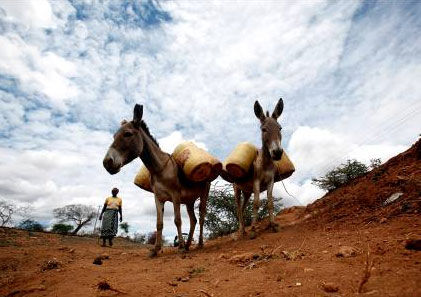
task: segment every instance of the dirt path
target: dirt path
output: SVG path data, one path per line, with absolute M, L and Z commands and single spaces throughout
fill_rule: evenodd
M 277 218 L 283 227 L 277 234 L 264 232 L 256 239 L 235 241 L 229 237 L 208 242 L 203 250 L 194 250 L 184 255 L 178 254 L 174 248 L 168 248 L 156 259 L 147 259 L 147 249 L 122 240 L 117 241 L 114 248 L 101 248 L 93 238 L 66 237 L 40 233 L 29 237 L 27 232 L 11 230 L 2 233 L 0 289 L 0 296 L 231 296 L 352 296 L 356 295 L 371 296 L 421 296 L 421 252 L 405 250 L 404 244 L 407 237 L 421 236 L 421 217 L 417 215 L 403 215 L 384 223 L 375 223 L 357 228 L 346 225 L 331 227 L 327 225 L 323 228 L 306 224 L 295 224 L 302 210 L 298 208 L 283 213 Z M 367 249 L 374 264 L 371 276 L 363 287 L 363 294 L 356 293 L 364 272 Z M 356 255 L 351 257 L 339 257 L 335 255 L 343 245 L 355 248 Z M 58 268 L 42 271 L 42 264 L 55 258 L 60 264 Z M 96 287 L 103 280 L 119 292 L 107 290 L 101 291 Z M 95 257 L 104 253 L 110 257 L 97 266 L 92 263 Z M 337 286 L 338 292 L 326 293 L 322 283 L 331 283 L 333 291 Z

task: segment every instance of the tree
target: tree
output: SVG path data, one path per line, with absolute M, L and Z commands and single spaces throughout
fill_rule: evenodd
M 2 227 L 12 223 L 13 219 L 12 218 L 17 209 L 16 205 L 13 203 L 2 199 L 1 201 L 0 199 L 0 226 Z
M 364 175 L 369 171 L 369 167 L 362 163 L 355 160 L 347 160 L 347 162 L 342 164 L 336 168 L 330 171 L 323 176 L 319 178 L 313 178 L 311 182 L 323 190 L 330 191 L 336 189 L 356 178 Z M 379 166 L 380 159 L 373 159 L 371 165 L 371 169 Z
M 155 244 L 157 233 L 155 230 L 154 232 L 152 232 L 148 233 L 146 243 L 149 244 Z
M 205 222 L 205 227 L 209 232 L 208 238 L 214 238 L 235 232 L 238 228 L 237 208 L 233 192 L 232 185 L 227 185 L 221 186 L 215 185 L 213 189 L 210 192 L 208 200 L 206 217 Z M 258 220 L 262 219 L 268 215 L 268 203 L 267 198 L 262 198 L 260 201 L 260 207 L 258 213 Z M 251 226 L 253 208 L 251 198 L 245 209 L 244 220 L 246 226 Z M 280 202 L 281 198 L 274 197 L 274 211 L 275 213 L 279 212 L 282 206 Z
M 373 158 L 375 159 L 370 159 L 370 166 L 369 166 L 371 170 L 372 170 L 379 167 L 381 164 L 382 163 L 380 158 Z
M 38 222 L 32 219 L 25 219 L 27 220 L 23 220 L 18 226 L 18 228 L 29 231 L 44 231 L 44 227 Z
M 28 217 L 28 213 L 30 213 L 31 208 L 29 204 L 25 206 L 18 207 L 15 203 L 8 201 L 4 199 L 0 199 L 0 226 L 3 227 L 8 225 L 12 225 L 14 221 L 14 216 L 17 215 L 21 217 L 26 218 Z
M 120 225 L 120 229 L 123 230 L 124 233 L 128 234 L 130 226 L 129 225 L 127 222 L 122 222 Z
M 51 231 L 55 233 L 64 234 L 68 234 L 73 228 L 73 226 L 68 224 L 58 223 L 56 224 L 54 224 Z
M 95 208 L 91 206 L 84 205 L 80 204 L 73 204 L 71 205 L 67 205 L 63 207 L 54 209 L 53 211 L 55 218 L 59 219 L 60 223 L 67 222 L 72 222 L 76 224 L 76 228 L 73 230 L 72 234 L 76 234 L 82 227 L 91 223 L 96 214 Z

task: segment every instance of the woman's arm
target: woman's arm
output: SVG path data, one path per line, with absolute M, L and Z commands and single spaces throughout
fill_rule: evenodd
M 119 222 L 120 221 L 121 223 L 123 219 L 122 216 L 122 208 L 120 205 L 118 209 L 120 216 Z
M 103 208 L 99 217 L 99 220 L 102 220 L 103 213 L 104 213 L 107 207 L 107 205 L 105 202 Z

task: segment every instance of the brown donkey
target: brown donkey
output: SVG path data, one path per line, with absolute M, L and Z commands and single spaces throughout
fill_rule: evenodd
M 120 168 L 129 163 L 137 157 L 141 157 L 140 158 L 151 174 L 151 187 L 154 192 L 157 216 L 157 235 L 154 249 L 150 253 L 151 257 L 156 256 L 161 249 L 162 245 L 162 237 L 164 204 L 167 200 L 173 202 L 175 219 L 174 220 L 177 230 L 180 244 L 179 249 L 184 250 L 188 250 L 191 244 L 194 231 L 197 222 L 194 211 L 194 205 L 196 200 L 200 197 L 200 204 L 199 208 L 200 216 L 199 222 L 200 226 L 199 247 L 203 247 L 203 227 L 206 211 L 206 207 L 210 185 L 210 182 L 196 183 L 188 182 L 175 161 L 171 155 L 162 151 L 156 141 L 151 135 L 147 126 L 142 119 L 143 111 L 143 106 L 136 104 L 134 108 L 133 120 L 129 122 L 123 121 L 119 130 L 115 133 L 113 142 L 107 152 L 103 161 L 103 165 L 110 174 L 115 174 L 119 172 Z M 187 209 L 190 220 L 190 230 L 186 244 L 182 236 L 181 223 L 180 204 L 185 204 Z
M 252 224 L 250 235 L 252 239 L 256 237 L 255 227 L 260 200 L 259 194 L 267 189 L 268 208 L 270 224 L 270 228 L 276 233 L 278 229 L 278 225 L 274 222 L 273 205 L 273 198 L 272 193 L 276 171 L 276 167 L 273 161 L 281 159 L 283 152 L 281 144 L 281 127 L 276 120 L 281 114 L 283 110 L 283 101 L 281 97 L 278 102 L 270 118 L 268 111 L 265 117 L 265 113 L 257 100 L 254 105 L 254 112 L 256 116 L 260 121 L 261 125 L 262 141 L 262 147 L 258 152 L 253 164 L 253 178 L 243 182 L 239 181 L 234 183 L 234 194 L 237 206 L 237 214 L 239 222 L 239 229 L 238 234 L 240 238 L 245 235 L 243 214 L 252 193 L 254 193 Z M 242 200 L 241 195 L 242 193 L 244 197 Z

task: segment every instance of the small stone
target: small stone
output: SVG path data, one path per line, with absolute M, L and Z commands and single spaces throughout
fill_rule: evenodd
M 327 282 L 325 283 L 326 282 L 322 283 L 322 287 L 324 291 L 330 293 L 337 292 L 339 289 L 339 287 L 335 284 L 331 282 Z
M 187 282 L 191 279 L 188 277 L 183 277 L 182 279 L 181 277 L 181 282 Z
M 311 268 L 304 268 L 304 272 L 311 272 L 315 270 Z
M 105 260 L 110 258 L 108 254 L 106 253 L 101 254 L 99 257 L 102 259 L 100 260 Z
M 102 265 L 103 261 L 102 263 L 102 259 L 101 256 L 99 256 L 95 258 L 93 262 L 93 264 L 98 265 Z
M 408 239 L 405 244 L 405 248 L 409 250 L 414 250 L 421 251 L 421 239 Z
M 336 254 L 337 257 L 342 257 L 346 258 L 349 257 L 353 257 L 357 255 L 357 252 L 355 248 L 348 246 L 342 246 Z
M 243 262 L 247 262 L 251 261 L 254 257 L 255 254 L 250 252 L 246 253 L 235 255 L 230 258 L 230 262 L 233 263 Z
M 51 260 L 49 260 L 43 263 L 41 267 L 41 270 L 44 271 L 48 270 L 57 269 L 62 266 L 60 262 L 56 259 L 54 258 Z
M 398 192 L 391 195 L 391 196 L 384 201 L 383 205 L 387 205 L 399 199 L 403 194 L 402 192 Z
M 322 252 L 323 254 L 327 254 L 329 252 L 327 250 L 323 250 Z
M 69 253 L 74 253 L 75 251 L 75 249 L 73 248 L 69 250 Z
M 294 285 L 296 286 L 299 287 L 297 286 L 302 286 L 302 283 L 298 282 Z
M 174 287 L 178 286 L 178 284 L 174 282 L 168 282 L 169 285 Z
M 283 280 L 282 276 L 278 276 L 276 279 L 277 282 L 281 282 Z
M 379 220 L 379 224 L 380 222 L 382 224 L 387 222 L 387 219 L 384 217 L 383 217 Z
M 124 252 L 120 254 L 123 256 L 128 255 L 126 254 L 128 253 Z

